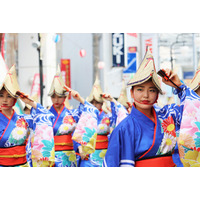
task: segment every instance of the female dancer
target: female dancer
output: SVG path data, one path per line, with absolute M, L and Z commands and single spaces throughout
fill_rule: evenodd
M 194 77 L 191 82 L 189 86 L 191 89 L 187 90 L 186 93 L 186 98 L 184 102 L 184 107 L 180 132 L 178 139 L 178 146 L 179 150 L 180 158 L 182 162 L 185 167 L 200 167 L 200 133 L 200 101 L 200 89 L 199 85 L 200 81 L 200 67 L 199 67 L 196 72 Z
M 167 105 L 160 109 L 155 109 L 153 105 L 157 102 L 159 92 L 162 93 L 156 72 L 153 57 L 148 48 L 146 54 L 138 70 L 128 85 L 132 87 L 130 92 L 134 102 L 131 113 L 127 118 L 117 126 L 111 135 L 107 152 L 102 166 L 111 167 L 136 166 L 137 167 L 162 167 L 175 166 L 172 156 L 176 145 L 176 135 L 180 128 L 183 105 L 179 106 L 175 105 Z M 166 69 L 166 74 L 168 75 L 170 80 L 174 82 L 177 86 L 176 93 L 179 93 L 180 98 L 182 103 L 185 98 L 185 90 L 189 89 L 181 83 L 177 75 Z M 163 79 L 163 82 L 173 87 L 175 86 L 168 80 Z
M 55 151 L 55 167 L 76 167 L 77 163 L 76 154 L 74 150 L 72 138 L 72 135 L 75 129 L 77 123 L 84 108 L 84 104 L 85 104 L 84 100 L 79 94 L 79 93 L 66 87 L 62 78 L 60 71 L 60 69 L 59 68 L 52 82 L 51 88 L 49 94 L 51 98 L 53 104 L 50 109 L 50 111 L 55 117 L 54 123 L 53 126 L 54 133 Z M 65 101 L 69 93 L 69 90 L 73 98 L 80 102 L 78 109 L 70 109 L 70 110 L 65 107 Z
M 0 87 L 0 109 L 1 107 L 0 116 L 0 166 L 20 166 L 24 167 L 26 166 L 30 166 L 31 162 L 29 163 L 26 156 L 26 145 L 29 134 L 30 127 L 34 133 L 31 137 L 31 158 L 33 166 L 53 166 L 55 158 L 54 153 L 53 128 L 52 129 L 53 116 L 51 113 L 40 105 L 28 98 L 29 97 L 20 92 L 15 69 L 14 65 L 9 71 L 6 76 L 3 83 Z M 17 101 L 18 95 L 20 95 L 20 99 L 26 104 L 30 105 L 32 107 L 31 111 L 31 115 L 19 115 L 14 111 L 13 107 Z
M 110 95 L 103 93 L 102 89 L 101 89 L 98 78 L 96 78 L 95 82 L 92 89 L 91 93 L 87 99 L 91 104 L 98 109 L 98 111 L 94 109 L 94 110 L 93 114 L 90 112 L 90 116 L 96 119 L 97 127 L 92 127 L 94 128 L 96 133 L 97 133 L 96 142 L 94 148 L 94 152 L 90 153 L 85 152 L 82 145 L 79 145 L 77 150 L 80 154 L 81 158 L 79 166 L 82 167 L 98 167 L 102 165 L 103 159 L 107 150 L 109 135 L 111 131 L 111 128 L 114 128 L 116 124 L 117 118 L 117 116 L 119 116 L 118 121 L 119 123 L 124 117 L 128 116 L 120 113 L 127 113 L 126 109 L 112 97 Z M 103 99 L 107 100 L 111 102 L 111 108 L 112 112 L 107 114 L 102 110 L 103 100 Z M 88 120 L 83 117 L 85 116 L 89 117 L 88 116 L 83 114 L 81 117 L 80 122 L 77 126 L 82 125 L 82 127 L 77 129 L 87 130 L 88 126 L 86 122 Z M 85 127 L 81 123 L 82 119 L 85 123 Z M 92 116 L 94 114 L 96 116 Z

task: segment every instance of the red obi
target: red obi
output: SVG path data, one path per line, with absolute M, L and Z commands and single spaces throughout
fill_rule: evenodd
M 175 167 L 175 164 L 174 163 L 171 155 L 167 156 L 165 156 L 157 157 L 146 159 L 136 161 L 135 166 L 136 167 Z
M 5 166 L 15 166 L 19 165 L 26 164 L 27 161 L 26 156 L 26 146 L 24 145 L 20 145 L 22 146 L 18 146 L 10 147 L 0 148 L 0 165 Z
M 107 135 L 97 135 L 96 144 L 95 148 L 96 150 L 107 149 L 108 147 L 108 139 Z
M 73 146 L 72 135 L 70 134 L 68 135 L 62 135 L 54 136 L 55 150 L 56 151 L 62 151 L 69 150 L 73 150 Z

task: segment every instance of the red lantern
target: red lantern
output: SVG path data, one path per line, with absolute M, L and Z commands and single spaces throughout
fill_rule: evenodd
M 98 63 L 98 67 L 99 69 L 103 69 L 105 67 L 105 63 L 103 61 L 99 61 Z
M 81 49 L 80 51 L 80 55 L 81 57 L 85 57 L 86 55 L 86 50 L 85 49 Z

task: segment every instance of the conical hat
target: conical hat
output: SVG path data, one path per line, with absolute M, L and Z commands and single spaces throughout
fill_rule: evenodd
M 192 90 L 196 91 L 199 87 L 200 85 L 199 86 L 200 82 L 200 61 L 198 67 L 198 68 L 195 74 L 195 75 L 192 80 L 189 86 Z
M 123 83 L 120 95 L 117 101 L 121 104 L 127 108 L 130 106 L 127 104 L 128 101 L 126 88 L 124 79 L 123 82 Z
M 12 97 L 17 98 L 18 96 L 17 94 L 16 96 L 16 92 L 20 90 L 19 85 L 17 79 L 17 77 L 15 65 L 13 65 L 7 73 L 3 82 L 0 87 L 0 90 L 4 87 L 6 90 Z
M 128 86 L 132 86 L 139 85 L 147 81 L 148 81 L 151 77 L 154 84 L 162 95 L 161 85 L 160 87 L 160 85 L 156 71 L 153 57 L 148 46 L 147 47 L 147 48 L 145 56 L 139 68 L 133 77 L 129 82 L 127 85 Z
M 59 66 L 55 76 L 54 77 L 53 81 L 52 82 L 50 90 L 48 96 L 52 96 L 54 93 L 59 96 L 67 96 L 68 92 L 66 92 L 66 91 L 63 87 L 65 86 L 64 79 L 63 81 L 62 75 L 60 71 L 60 67 Z
M 98 80 L 98 76 L 97 74 L 96 79 L 93 86 L 92 90 L 90 94 L 87 98 L 86 100 L 89 102 L 90 102 L 94 99 L 99 102 L 102 103 L 103 103 L 103 99 L 102 99 L 101 95 L 103 92 L 101 88 L 99 78 Z

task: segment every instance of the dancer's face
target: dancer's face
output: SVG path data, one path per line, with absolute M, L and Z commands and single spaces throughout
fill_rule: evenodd
M 155 86 L 151 80 L 149 81 L 148 81 L 139 85 L 135 86 L 131 89 L 131 97 L 134 98 L 135 101 L 134 102 L 136 106 L 137 109 L 143 111 L 141 110 L 146 110 L 151 109 L 157 98 L 158 93 L 158 89 Z
M 63 104 L 65 101 L 66 97 L 62 97 L 57 95 L 54 93 L 51 97 L 52 102 L 55 108 L 57 109 L 61 108 Z
M 2 111 L 5 110 L 11 110 L 14 105 L 14 104 L 16 100 L 17 99 L 13 98 L 4 88 L 0 91 L 0 106 Z
M 103 103 L 101 103 L 97 101 L 94 99 L 93 99 L 91 103 L 92 104 L 99 110 L 103 109 L 102 108 Z

